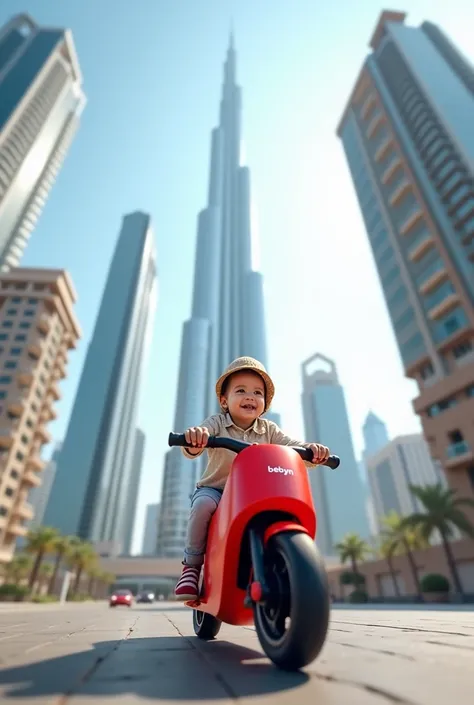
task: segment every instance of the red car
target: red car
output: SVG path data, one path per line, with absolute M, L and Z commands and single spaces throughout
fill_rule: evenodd
M 129 590 L 116 590 L 110 597 L 109 606 L 114 607 L 120 605 L 131 607 L 133 599 L 133 593 Z

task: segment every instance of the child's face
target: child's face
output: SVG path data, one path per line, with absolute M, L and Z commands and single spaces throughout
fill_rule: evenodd
M 235 373 L 229 378 L 225 394 L 221 398 L 221 405 L 228 410 L 235 424 L 243 428 L 249 428 L 258 417 L 263 413 L 265 406 L 265 386 L 261 377 L 256 373 L 248 371 Z

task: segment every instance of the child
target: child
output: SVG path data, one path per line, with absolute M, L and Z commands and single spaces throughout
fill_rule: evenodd
M 273 421 L 260 418 L 270 407 L 275 391 L 273 382 L 261 363 L 250 357 L 241 357 L 232 362 L 216 383 L 216 393 L 223 412 L 205 420 L 201 426 L 188 429 L 185 433 L 186 439 L 193 448 L 183 448 L 183 453 L 188 457 L 198 457 L 204 450 L 210 435 L 232 438 L 251 443 L 270 443 L 288 446 L 301 446 L 310 448 L 313 452 L 313 462 L 305 465 L 313 466 L 323 463 L 329 456 L 329 449 L 317 443 L 306 444 L 285 435 Z M 208 464 L 192 497 L 182 574 L 175 588 L 175 599 L 184 601 L 197 599 L 200 573 L 204 558 L 208 530 L 211 519 L 217 508 L 230 471 L 235 454 L 225 449 L 208 449 Z

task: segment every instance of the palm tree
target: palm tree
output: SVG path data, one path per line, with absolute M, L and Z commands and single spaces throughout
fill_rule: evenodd
M 35 555 L 34 563 L 29 578 L 28 587 L 31 589 L 36 582 L 44 556 L 53 550 L 54 544 L 58 534 L 55 528 L 41 526 L 29 531 L 27 537 L 26 551 Z
M 351 561 L 352 571 L 355 576 L 359 575 L 358 566 L 358 562 L 363 561 L 366 556 L 370 553 L 370 547 L 357 533 L 350 533 L 345 535 L 341 542 L 335 545 L 335 547 L 339 554 L 342 565 L 347 561 Z
M 412 514 L 403 521 L 406 526 L 418 529 L 425 540 L 428 541 L 436 531 L 440 534 L 446 557 L 456 591 L 463 596 L 463 590 L 450 542 L 453 534 L 453 529 L 456 528 L 469 537 L 474 538 L 474 526 L 462 511 L 461 506 L 474 507 L 474 500 L 469 498 L 457 498 L 453 489 L 444 488 L 442 483 L 429 486 L 410 486 L 410 490 L 423 506 L 424 511 Z
M 63 560 L 69 553 L 74 542 L 74 537 L 68 536 L 58 536 L 54 542 L 53 549 L 55 552 L 55 557 L 54 566 L 49 583 L 48 594 L 52 594 L 56 584 L 60 566 Z
M 73 543 L 70 555 L 70 562 L 75 571 L 75 579 L 73 587 L 73 594 L 77 593 L 83 572 L 91 567 L 97 561 L 97 555 L 93 547 L 90 543 L 78 540 Z
M 400 591 L 396 576 L 396 573 L 393 564 L 393 557 L 398 549 L 389 538 L 382 536 L 380 541 L 379 548 L 378 552 L 380 556 L 386 560 L 392 580 L 394 588 L 395 594 L 398 597 L 400 597 Z
M 32 561 L 31 557 L 23 553 L 21 553 L 14 556 L 9 564 L 5 568 L 5 577 L 7 581 L 12 580 L 14 584 L 19 585 L 23 579 L 24 580 L 31 571 Z
M 382 537 L 392 549 L 392 556 L 399 550 L 406 554 L 418 596 L 421 597 L 421 590 L 417 566 L 413 555 L 413 551 L 418 549 L 425 548 L 428 544 L 420 534 L 419 530 L 412 526 L 407 526 L 403 517 L 394 511 L 384 517 L 383 522 L 385 527 L 382 532 Z
M 53 567 L 51 563 L 42 563 L 39 570 L 38 583 L 40 590 L 48 581 L 53 572 Z

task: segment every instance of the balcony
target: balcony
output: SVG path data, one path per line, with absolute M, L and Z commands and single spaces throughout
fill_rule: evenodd
M 393 207 L 397 205 L 406 193 L 408 193 L 411 189 L 411 182 L 406 178 L 396 189 L 390 197 L 389 201 L 391 206 Z
M 56 382 L 53 381 L 49 386 L 48 391 L 48 396 L 51 396 L 54 401 L 57 401 L 61 399 L 61 393 L 58 386 Z
M 45 313 L 41 314 L 37 321 L 37 326 L 40 331 L 44 334 L 46 334 L 49 332 L 51 324 L 50 319 Z
M 35 370 L 35 366 L 30 364 L 31 365 L 26 365 L 19 370 L 17 377 L 18 381 L 21 386 L 30 386 L 34 379 Z
M 463 464 L 470 462 L 474 459 L 474 455 L 468 443 L 463 440 L 449 445 L 446 449 L 446 455 L 447 459 L 444 465 L 448 468 L 454 468 Z
M 57 357 L 54 365 L 54 369 L 55 375 L 57 379 L 62 379 L 66 377 L 66 367 L 62 358 Z
M 43 352 L 43 341 L 39 339 L 28 344 L 28 353 L 33 357 L 36 359 L 40 358 Z
M 52 405 L 52 400 L 47 400 L 40 412 L 39 419 L 40 422 L 45 423 L 57 419 L 57 413 L 54 409 Z
M 23 413 L 25 408 L 25 402 L 24 398 L 20 396 L 17 396 L 12 399 L 8 401 L 7 407 L 12 416 L 16 417 L 20 417 Z
M 5 532 L 6 535 L 11 535 L 17 537 L 25 537 L 28 533 L 28 527 L 22 525 L 17 522 L 11 522 L 6 529 Z
M 427 250 L 434 245 L 434 239 L 431 235 L 427 235 L 418 245 L 411 249 L 408 253 L 409 258 L 413 263 L 420 259 Z
M 455 307 L 459 302 L 459 297 L 457 293 L 454 292 L 450 294 L 438 304 L 427 312 L 431 320 L 436 320 L 441 317 L 451 309 Z
M 423 218 L 423 212 L 421 208 L 420 208 L 410 215 L 400 228 L 400 234 L 405 235 L 409 233 L 411 229 L 419 220 Z
M 22 478 L 22 482 L 24 486 L 29 488 L 41 486 L 42 481 L 38 474 L 31 470 L 26 470 Z
M 31 504 L 25 501 L 21 501 L 15 505 L 12 511 L 12 515 L 27 520 L 31 520 L 34 516 L 34 510 Z
M 41 440 L 42 444 L 50 443 L 52 438 L 51 435 L 46 428 L 44 424 L 41 423 L 36 427 L 35 432 L 35 436 L 36 436 Z
M 390 163 L 386 170 L 383 174 L 381 178 L 382 183 L 385 185 L 389 183 L 393 175 L 402 164 L 401 160 L 397 155 Z
M 393 140 L 392 134 L 387 137 L 387 138 L 377 150 L 374 156 L 375 162 L 380 162 L 384 157 L 392 144 Z
M 419 287 L 419 290 L 422 295 L 426 295 L 428 293 L 433 289 L 446 278 L 448 274 L 446 268 L 442 267 L 425 280 Z
M 37 453 L 36 453 L 29 456 L 26 461 L 26 467 L 27 469 L 31 468 L 37 471 L 42 471 L 46 464 L 40 457 Z
M 369 113 L 372 106 L 376 105 L 375 95 L 371 92 L 366 99 L 362 106 L 361 110 L 360 115 L 363 120 L 365 120 Z
M 366 136 L 368 140 L 373 137 L 376 132 L 378 128 L 385 120 L 385 116 L 382 111 L 378 111 L 371 120 L 369 124 L 366 132 Z

